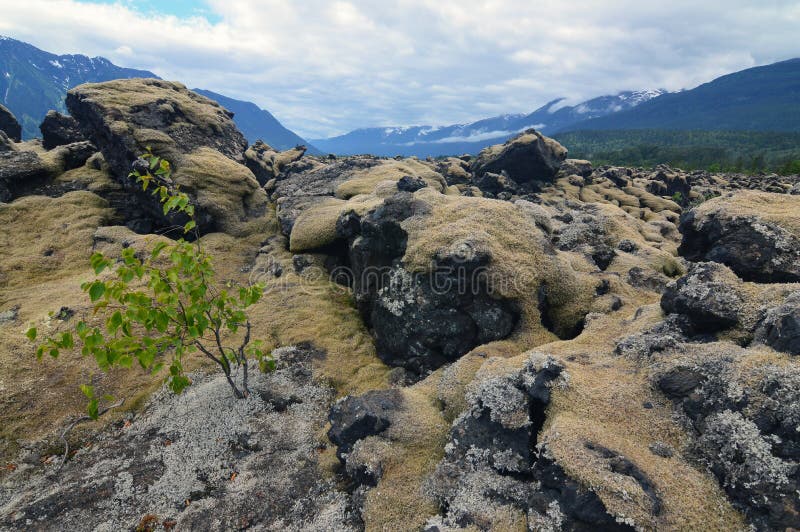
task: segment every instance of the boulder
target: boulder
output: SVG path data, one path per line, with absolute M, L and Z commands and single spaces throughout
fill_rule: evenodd
M 712 261 L 726 264 L 743 280 L 761 282 L 800 282 L 800 197 L 791 195 L 752 191 L 743 191 L 708 200 L 684 214 L 680 221 L 680 230 L 683 236 L 678 253 L 693 261 Z
M 250 221 L 266 213 L 266 195 L 251 172 L 243 164 L 247 142 L 233 123 L 232 114 L 213 101 L 188 90 L 182 84 L 151 79 L 126 79 L 101 83 L 80 85 L 67 93 L 67 107 L 84 134 L 95 142 L 102 152 L 114 178 L 129 189 L 131 203 L 136 205 L 137 220 L 129 219 L 125 222 L 134 230 L 148 232 L 181 224 L 185 221 L 181 215 L 164 216 L 157 198 L 143 191 L 128 178 L 132 165 L 148 146 L 158 155 L 170 161 L 174 168 L 174 179 L 194 201 L 198 229 L 203 233 L 218 231 L 239 234 L 247 228 Z
M 100 83 L 83 84 L 68 91 L 66 105 L 84 133 L 99 147 L 113 171 L 120 178 L 127 177 L 131 164 L 150 145 L 155 153 L 178 164 L 181 155 L 204 147 L 213 149 L 236 162 L 243 163 L 247 142 L 232 120 L 232 114 L 214 101 L 189 90 L 180 83 L 151 79 L 123 79 Z
M 261 140 L 257 140 L 254 144 L 247 149 L 244 154 L 245 162 L 246 166 L 252 171 L 261 185 L 265 184 L 270 180 L 278 176 L 282 170 L 291 164 L 300 160 L 303 156 L 306 150 L 306 146 L 298 146 L 290 150 L 279 152 Z
M 587 160 L 573 159 L 567 159 L 561 164 L 560 173 L 565 176 L 576 175 L 585 178 L 589 177 L 593 173 L 593 168 L 591 162 Z
M 278 152 L 273 148 L 261 140 L 257 140 L 254 144 L 248 147 L 244 154 L 245 164 L 253 173 L 257 180 L 262 186 L 275 177 L 275 173 L 273 167 L 273 161 L 274 157 Z
M 755 341 L 766 344 L 779 351 L 786 352 L 792 355 L 800 355 L 800 292 L 796 292 L 786 298 L 783 304 L 765 311 L 765 315 L 758 325 L 755 334 Z
M 10 110 L 1 104 L 0 105 L 0 130 L 6 134 L 10 140 L 17 142 L 21 142 L 21 133 L 22 129 L 16 118 Z
M 461 254 L 458 245 L 437 254 L 433 271 L 426 273 L 412 273 L 400 263 L 406 248 L 407 235 L 401 224 L 406 218 L 425 212 L 427 207 L 407 192 L 400 192 L 357 221 L 352 219 L 351 213 L 344 213 L 336 224 L 340 233 L 349 235 L 348 257 L 353 277 L 353 289 L 357 305 L 368 325 L 372 327 L 380 357 L 389 365 L 400 366 L 422 375 L 456 359 L 477 345 L 506 337 L 512 332 L 519 314 L 510 302 L 493 296 L 486 285 L 480 284 L 463 289 L 465 283 L 481 278 L 476 273 L 490 262 L 492 256 L 484 252 Z M 471 251 L 470 243 L 462 242 L 464 250 Z
M 87 141 L 83 141 L 59 147 L 41 155 L 35 151 L 28 150 L 0 151 L 0 201 L 9 201 L 20 196 L 32 193 L 60 173 L 83 166 L 90 157 L 97 152 L 94 145 Z
M 31 189 L 45 180 L 53 176 L 53 167 L 45 162 L 39 155 L 31 151 L 9 151 L 0 153 L 0 202 L 8 202 L 22 194 L 24 190 Z
M 403 176 L 398 180 L 397 185 L 398 190 L 402 191 L 411 192 L 415 192 L 419 190 L 428 186 L 427 182 L 423 179 L 419 177 L 409 176 Z
M 337 455 L 340 460 L 344 461 L 357 442 L 367 437 L 379 434 L 388 428 L 392 422 L 392 413 L 402 406 L 402 394 L 397 389 L 383 390 L 372 391 L 360 396 L 348 396 L 333 405 L 329 413 L 330 428 L 328 432 L 328 437 L 337 447 Z
M 665 312 L 687 315 L 696 330 L 710 332 L 723 330 L 737 325 L 740 320 L 739 312 L 744 303 L 744 299 L 738 292 L 742 283 L 730 269 L 720 263 L 705 262 L 691 264 L 686 275 L 668 284 L 661 300 L 661 306 Z
M 513 194 L 517 192 L 519 188 L 518 184 L 511 179 L 505 171 L 501 173 L 486 172 L 475 178 L 473 182 L 475 186 L 483 192 L 493 195 L 499 194 L 503 192 L 508 192 Z
M 686 175 L 675 171 L 664 165 L 660 165 L 653 174 L 650 175 L 650 181 L 646 184 L 645 189 L 649 192 L 661 196 L 672 197 L 679 193 L 681 201 L 688 200 L 691 190 L 691 186 L 687 179 Z
M 491 146 L 482 150 L 471 166 L 473 173 L 477 176 L 481 176 L 489 172 L 498 174 L 505 171 L 509 178 L 518 183 L 551 182 L 556 175 L 562 163 L 566 158 L 567 150 L 556 141 L 530 129 L 500 145 Z
M 51 110 L 47 114 L 42 123 L 39 127 L 42 134 L 43 142 L 43 147 L 48 150 L 52 149 L 58 146 L 70 144 L 78 142 L 85 141 L 86 137 L 81 133 L 77 121 L 73 118 Z

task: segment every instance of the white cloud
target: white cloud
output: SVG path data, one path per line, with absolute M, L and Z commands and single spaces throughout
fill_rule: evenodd
M 359 127 L 392 124 L 436 124 L 466 122 L 495 114 L 530 111 L 555 98 L 565 97 L 571 102 L 623 90 L 662 87 L 673 90 L 694 86 L 718 75 L 798 55 L 796 32 L 800 18 L 800 4 L 795 0 L 755 4 L 746 0 L 713 1 L 679 0 L 657 2 L 577 0 L 568 4 L 558 0 L 493 0 L 403 0 L 380 2 L 365 0 L 208 0 L 208 8 L 219 22 L 212 24 L 202 17 L 181 19 L 168 15 L 156 21 L 133 10 L 130 3 L 107 4 L 81 3 L 76 0 L 0 0 L 0 32 L 53 52 L 102 55 L 123 66 L 150 69 L 161 76 L 255 102 L 273 112 L 284 124 L 309 137 L 327 136 Z

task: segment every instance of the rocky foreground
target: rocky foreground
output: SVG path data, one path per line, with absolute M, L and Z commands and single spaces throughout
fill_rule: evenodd
M 562 146 L 532 130 L 474 156 L 434 160 L 304 156 L 304 147 L 279 153 L 260 141 L 249 147 L 224 108 L 174 82 L 126 80 L 76 87 L 66 98 L 71 117 L 50 113 L 42 125 L 43 140 L 20 143 L 15 119 L 0 107 L 0 463 L 0 530 L 221 530 L 791 530 L 800 523 L 800 177 L 724 175 L 670 169 L 593 168 L 588 161 L 571 160 Z M 193 198 L 203 239 L 223 280 L 266 282 L 266 297 L 253 309 L 254 334 L 274 347 L 277 371 L 256 376 L 249 399 L 232 400 L 223 378 L 196 360 L 192 386 L 180 397 L 159 388 L 159 377 L 122 370 L 102 375 L 77 354 L 38 364 L 22 333 L 31 324 L 55 333 L 77 319 L 94 320 L 79 285 L 91 276 L 88 258 L 94 249 L 117 257 L 124 246 L 145 252 L 175 224 L 126 177 L 145 146 L 174 163 L 176 181 Z M 70 433 L 72 453 L 61 468 L 61 431 L 83 408 L 77 383 L 87 382 L 126 401 L 123 407 Z

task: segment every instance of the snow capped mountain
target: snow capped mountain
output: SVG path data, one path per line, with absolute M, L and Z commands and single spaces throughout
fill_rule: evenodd
M 29 44 L 7 37 L 0 36 L 0 70 L 3 74 L 0 78 L 0 103 L 11 109 L 23 127 L 23 138 L 30 138 L 40 135 L 38 127 L 48 110 L 54 109 L 65 113 L 64 95 L 67 90 L 82 83 L 104 81 L 121 78 L 142 77 L 158 77 L 151 72 L 119 67 L 102 57 L 91 58 L 83 55 L 56 55 L 41 50 Z
M 401 155 L 433 156 L 475 152 L 488 145 L 500 142 L 526 129 L 534 128 L 548 134 L 553 134 L 581 121 L 604 116 L 629 109 L 667 92 L 658 88 L 639 91 L 626 91 L 613 95 L 603 96 L 573 105 L 563 98 L 552 100 L 530 114 L 507 114 L 481 120 L 473 123 L 444 126 L 407 126 L 366 128 L 358 129 L 344 135 L 327 139 L 314 139 L 309 141 L 322 150 L 340 154 L 350 154 L 369 153 L 388 156 Z

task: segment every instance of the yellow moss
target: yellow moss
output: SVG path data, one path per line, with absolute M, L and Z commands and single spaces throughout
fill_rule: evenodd
M 107 192 L 121 190 L 121 186 L 113 180 L 107 171 L 93 168 L 87 165 L 76 169 L 71 170 L 59 175 L 54 179 L 54 183 L 58 183 L 62 184 L 73 183 L 85 188 L 91 192 Z
M 0 204 L 0 224 L 4 229 L 0 235 L 0 287 L 5 289 L 30 286 L 40 281 L 51 281 L 70 276 L 85 269 L 88 263 L 94 230 L 100 225 L 111 221 L 113 212 L 102 198 L 90 192 L 74 191 L 57 198 L 50 198 L 42 196 L 26 196 L 8 204 Z
M 415 193 L 416 198 L 430 204 L 431 214 L 411 217 L 401 224 L 408 234 L 407 250 L 403 260 L 407 268 L 416 272 L 430 271 L 434 257 L 440 252 L 457 249 L 464 244 L 477 252 L 486 251 L 493 256 L 486 273 L 491 288 L 498 296 L 515 300 L 522 310 L 522 324 L 514 337 L 532 342 L 552 339 L 552 335 L 542 327 L 537 295 L 540 286 L 545 283 L 547 287 L 547 297 L 555 327 L 565 331 L 578 322 L 587 309 L 592 297 L 595 281 L 575 271 L 564 257 L 556 254 L 546 237 L 523 208 L 510 203 L 490 199 L 446 196 L 429 189 L 423 189 Z
M 236 236 L 242 236 L 256 232 L 263 233 L 267 225 L 267 197 L 250 170 L 210 148 L 200 148 L 181 159 L 181 164 L 174 176 L 176 183 L 194 198 L 196 204 L 209 212 L 216 221 L 220 230 Z
M 101 83 L 86 83 L 68 91 L 79 94 L 84 98 L 107 109 L 115 109 L 115 113 L 118 118 L 113 127 L 127 131 L 129 127 L 125 120 L 133 107 L 152 105 L 157 100 L 169 105 L 166 110 L 180 108 L 181 112 L 180 117 L 171 128 L 178 130 L 182 124 L 204 125 L 212 134 L 219 132 L 222 124 L 230 121 L 225 111 L 217 102 L 190 91 L 182 83 L 151 79 L 136 78 L 115 80 Z
M 33 346 L 23 335 L 29 325 L 36 325 L 42 334 L 62 330 L 67 324 L 48 316 L 66 305 L 78 314 L 71 320 L 85 319 L 94 324 L 86 294 L 79 288 L 82 282 L 93 278 L 89 263 L 94 241 L 93 235 L 98 226 L 110 222 L 113 214 L 106 202 L 91 192 L 75 191 L 58 198 L 30 196 L 0 206 L 0 223 L 5 229 L 0 235 L 0 310 L 18 308 L 17 320 L 0 326 L 0 414 L 0 460 L 10 458 L 16 449 L 18 440 L 33 440 L 48 434 L 68 417 L 84 411 L 85 399 L 76 385 L 94 380 L 100 389 L 132 399 L 153 382 L 153 378 L 134 372 L 122 371 L 104 375 L 96 371 L 94 361 L 84 360 L 76 353 L 65 352 L 58 360 L 45 359 L 39 364 L 35 359 Z
M 335 191 L 336 198 L 347 199 L 362 194 L 369 194 L 375 191 L 376 186 L 383 181 L 389 181 L 396 182 L 405 175 L 422 178 L 437 191 L 442 192 L 446 190 L 447 185 L 443 177 L 426 164 L 414 159 L 405 159 L 400 161 L 392 160 L 387 160 L 378 165 L 354 173 L 353 177 L 338 186 Z
M 370 210 L 382 203 L 382 199 L 373 195 L 354 196 L 347 201 L 335 198 L 328 198 L 302 213 L 296 220 L 293 226 L 290 239 L 290 249 L 294 252 L 321 248 L 333 242 L 336 238 L 336 222 L 341 214 L 351 210 L 360 215 L 364 215 Z
M 438 506 L 435 500 L 424 493 L 423 486 L 424 481 L 433 471 L 443 456 L 449 430 L 449 426 L 438 408 L 435 379 L 429 378 L 411 387 L 402 389 L 401 409 L 397 414 L 397 418 L 383 435 L 391 442 L 391 450 L 384 465 L 384 473 L 377 486 L 368 492 L 363 513 L 366 531 L 383 531 L 388 530 L 409 531 L 421 529 L 429 517 L 438 513 Z
M 748 190 L 714 198 L 702 203 L 694 209 L 698 218 L 707 216 L 726 217 L 754 216 L 764 221 L 776 224 L 788 231 L 796 237 L 800 238 L 800 196 Z

